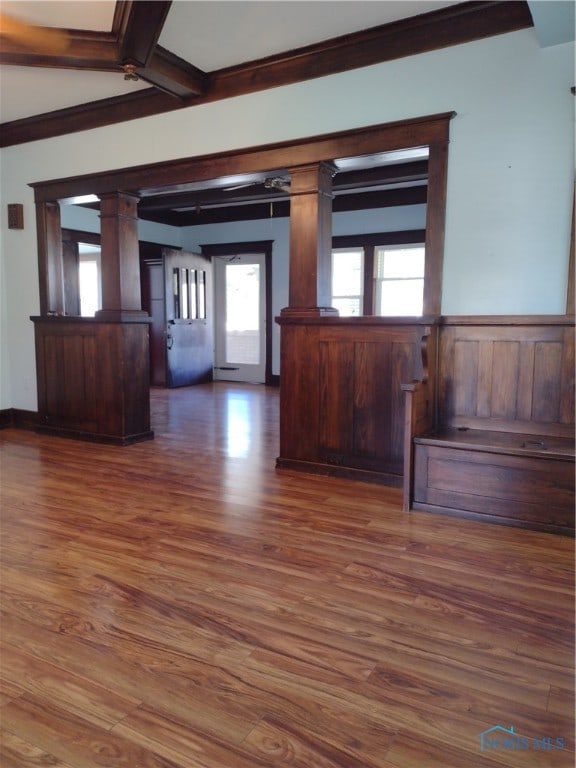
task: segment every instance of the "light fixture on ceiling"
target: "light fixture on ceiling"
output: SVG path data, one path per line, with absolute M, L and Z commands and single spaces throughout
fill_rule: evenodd
M 127 63 L 121 66 L 124 72 L 124 80 L 129 81 L 138 81 L 139 77 L 135 70 L 136 68 L 134 64 Z

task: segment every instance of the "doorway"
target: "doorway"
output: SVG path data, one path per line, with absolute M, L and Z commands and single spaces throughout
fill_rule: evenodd
M 264 254 L 255 253 L 216 257 L 214 261 L 215 309 L 215 320 L 214 379 L 250 383 L 266 383 L 266 262 Z

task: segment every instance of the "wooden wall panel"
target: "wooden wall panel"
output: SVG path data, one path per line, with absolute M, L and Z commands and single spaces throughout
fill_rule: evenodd
M 519 371 L 520 344 L 516 341 L 497 341 L 492 344 L 492 376 L 489 393 L 487 397 L 490 403 L 489 416 L 513 419 L 517 418 L 517 402 Z
M 559 415 L 561 423 L 569 425 L 574 424 L 575 405 L 575 383 L 574 379 L 575 361 L 575 348 L 574 327 L 566 327 L 563 333 L 563 354 L 561 376 L 561 386 Z
M 558 422 L 560 409 L 560 395 L 562 348 L 561 342 L 537 342 L 535 346 L 533 400 L 532 419 L 541 422 Z
M 404 417 L 405 407 L 402 386 L 423 377 L 422 341 L 431 331 L 425 320 L 420 323 L 391 321 L 381 318 L 289 318 L 284 316 L 279 319 L 282 329 L 281 386 L 281 430 L 279 467 L 296 467 L 304 465 L 317 471 L 361 476 L 393 484 L 400 484 L 403 471 Z
M 476 322 L 471 318 L 450 318 L 440 331 L 439 400 L 440 427 L 464 427 L 534 433 L 548 433 L 550 424 L 558 436 L 570 436 L 574 421 L 574 324 L 566 317 L 535 316 L 531 318 L 479 318 Z
M 320 451 L 329 454 L 350 454 L 352 450 L 352 436 L 349 427 L 353 417 L 354 395 L 354 365 L 355 349 L 351 342 L 319 342 L 319 443 Z M 335 371 L 339 372 L 339 376 L 334 376 Z
M 446 395 L 454 404 L 454 413 L 463 416 L 476 416 L 477 406 L 478 358 L 479 358 L 477 342 L 454 341 L 453 370 L 448 369 L 445 381 Z
M 473 342 L 477 356 L 476 366 L 478 374 L 476 392 L 476 404 L 475 411 L 477 416 L 482 417 L 490 417 L 492 409 L 492 397 L 493 365 L 494 349 L 492 341 L 484 341 Z
M 150 429 L 148 345 L 148 323 L 106 323 L 80 318 L 34 318 L 36 339 L 38 399 L 41 428 L 48 431 L 89 439 L 98 439 L 121 443 L 152 437 Z

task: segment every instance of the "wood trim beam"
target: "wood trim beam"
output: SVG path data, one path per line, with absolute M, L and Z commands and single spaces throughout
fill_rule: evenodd
M 131 63 L 139 67 L 147 67 L 153 55 L 161 32 L 169 11 L 172 4 L 171 0 L 149 0 L 144 3 L 135 1 L 123 4 L 129 7 L 123 25 L 120 49 L 120 59 L 122 63 Z
M 427 52 L 533 26 L 527 2 L 500 2 L 467 2 L 368 30 L 336 38 L 290 52 L 213 72 L 207 76 L 209 85 L 201 95 L 193 95 L 177 100 L 155 89 L 87 104 L 6 123 L 1 126 L 0 147 L 4 147 L 95 128 L 231 97 L 238 96 L 421 53 Z
M 448 160 L 448 140 L 430 143 L 428 190 L 429 199 L 434 200 L 436 204 L 427 206 L 426 229 L 426 250 L 424 284 L 423 315 L 440 315 L 441 311 L 443 263 L 444 250 Z
M 575 315 L 575 239 L 576 217 L 576 183 L 573 190 L 572 218 L 568 273 L 567 293 L 566 306 L 566 315 Z
M 0 55 L 0 64 L 80 70 L 121 72 L 124 64 L 133 64 L 138 76 L 164 93 L 181 98 L 189 98 L 204 94 L 209 79 L 205 73 L 169 51 L 156 45 L 172 1 L 154 0 L 132 0 L 117 4 L 120 10 L 115 13 L 112 32 L 97 32 L 78 30 L 64 30 L 68 40 L 68 50 L 55 55 L 30 53 L 8 39 L 3 43 Z M 60 119 L 74 118 L 78 111 L 96 104 L 96 110 L 106 109 L 106 99 L 76 108 L 61 110 L 46 115 L 56 117 L 56 121 L 48 119 L 47 125 L 58 125 Z M 29 123 L 44 115 L 25 119 L 23 123 Z M 120 96 L 120 103 L 128 103 L 125 96 Z M 54 135 L 62 135 L 58 133 L 47 133 L 42 138 Z M 64 133 L 73 132 L 65 129 Z
M 36 202 L 58 200 L 62 201 L 85 194 L 99 194 L 120 190 L 131 191 L 145 197 L 168 186 L 175 188 L 181 184 L 218 178 L 222 176 L 249 173 L 267 172 L 272 168 L 281 168 L 321 161 L 332 161 L 340 158 L 426 145 L 449 140 L 449 121 L 455 116 L 453 111 L 406 120 L 375 125 L 357 129 L 253 147 L 98 173 L 72 178 L 33 183 Z
M 49 313 L 64 315 L 66 311 L 64 295 L 64 276 L 61 227 L 60 207 L 57 202 L 45 202 L 36 204 L 36 219 L 38 254 L 39 286 L 40 314 L 45 316 Z
M 258 220 L 276 218 L 287 218 L 290 214 L 290 201 L 286 199 L 272 200 L 242 205 L 222 206 L 203 209 L 201 206 L 199 211 L 174 211 L 164 208 L 148 208 L 140 203 L 139 208 L 139 218 L 180 227 L 248 220 Z M 333 198 L 332 213 L 411 205 L 427 203 L 427 187 L 418 187 L 343 195 Z M 186 204 L 190 205 L 191 196 Z
M 157 46 L 151 57 L 148 65 L 135 67 L 137 75 L 160 90 L 172 96 L 176 96 L 183 99 L 202 95 L 206 91 L 208 84 L 208 76 L 202 71 L 167 50 Z
M 69 42 L 66 52 L 53 55 L 45 53 L 31 53 L 7 38 L 3 38 L 0 54 L 0 64 L 35 67 L 72 69 L 104 71 L 119 71 L 119 46 L 118 41 L 112 33 L 104 32 L 77 30 L 66 30 Z

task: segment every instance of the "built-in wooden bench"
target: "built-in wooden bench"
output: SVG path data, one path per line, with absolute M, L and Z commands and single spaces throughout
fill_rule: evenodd
M 574 318 L 538 316 L 530 317 L 442 318 L 439 335 L 436 396 L 430 382 L 423 381 L 404 386 L 406 398 L 404 508 L 444 512 L 559 533 L 574 533 Z

